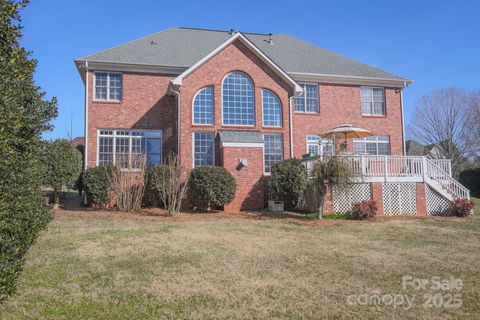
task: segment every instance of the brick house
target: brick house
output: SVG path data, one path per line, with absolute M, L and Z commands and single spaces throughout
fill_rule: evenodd
M 357 191 L 348 193 L 332 190 L 327 211 L 340 211 L 340 202 L 347 207 L 361 194 L 389 205 L 385 199 L 393 193 L 401 194 L 410 189 L 416 211 L 427 213 L 425 173 L 428 167 L 423 158 L 415 159 L 404 157 L 404 129 L 402 91 L 412 81 L 336 54 L 288 35 L 260 34 L 186 28 L 171 28 L 140 39 L 75 60 L 76 65 L 85 85 L 85 167 L 115 163 L 120 155 L 146 153 L 149 166 L 159 164 L 168 153 L 179 154 L 184 165 L 191 167 L 206 165 L 217 165 L 226 167 L 237 180 L 236 198 L 224 210 L 260 209 L 264 207 L 266 190 L 271 167 L 275 162 L 294 157 L 301 158 L 305 153 L 322 154 L 333 153 L 332 140 L 319 138 L 320 133 L 344 123 L 348 123 L 371 131 L 376 136 L 349 141 L 347 151 L 359 156 L 358 161 L 369 162 L 361 168 L 372 167 L 370 162 L 400 158 L 404 167 L 410 162 L 420 163 L 422 172 L 415 172 L 416 179 L 394 179 L 394 175 L 384 174 L 383 180 L 373 178 L 358 184 Z M 393 211 L 400 211 L 402 203 L 395 200 Z M 441 196 L 443 186 L 436 186 L 433 191 Z M 392 187 L 387 183 L 410 184 Z

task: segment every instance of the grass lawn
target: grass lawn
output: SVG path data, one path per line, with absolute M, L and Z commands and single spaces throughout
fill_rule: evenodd
M 209 319 L 228 318 L 254 319 L 385 318 L 410 319 L 478 319 L 480 315 L 480 217 L 396 220 L 372 222 L 344 222 L 322 226 L 308 226 L 270 220 L 232 219 L 205 221 L 165 222 L 97 217 L 80 217 L 57 216 L 29 252 L 26 267 L 20 279 L 19 293 L 2 306 L 1 319 Z M 461 308 L 436 307 L 426 308 L 424 294 L 440 293 L 430 289 L 402 290 L 402 275 L 418 278 L 453 277 L 463 280 L 463 289 L 442 291 L 440 295 L 461 294 Z M 411 308 L 390 305 L 376 306 L 348 302 L 348 295 L 355 297 L 371 293 L 405 295 L 415 299 Z

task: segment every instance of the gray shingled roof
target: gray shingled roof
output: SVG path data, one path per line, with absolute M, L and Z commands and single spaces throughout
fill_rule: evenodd
M 221 31 L 174 27 L 100 52 L 77 59 L 77 61 L 87 61 L 138 64 L 189 68 L 232 36 L 228 31 Z M 241 33 L 247 38 L 280 67 L 287 72 L 296 72 L 320 74 L 378 78 L 401 80 L 405 79 L 387 72 L 350 59 L 288 35 L 282 34 L 273 35 L 273 44 L 269 44 L 269 36 L 264 34 Z
M 221 142 L 234 143 L 263 143 L 263 139 L 261 133 L 257 131 L 241 131 L 230 130 L 226 131 L 219 131 L 220 140 Z

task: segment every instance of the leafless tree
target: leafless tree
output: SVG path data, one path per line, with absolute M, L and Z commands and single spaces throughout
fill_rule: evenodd
M 471 144 L 472 148 L 472 158 L 478 163 L 480 160 L 480 91 L 476 91 L 471 93 L 468 98 L 468 102 L 469 110 L 471 117 L 471 123 L 470 130 L 471 130 L 469 143 Z
M 140 210 L 143 198 L 145 187 L 145 168 L 146 160 L 144 155 L 133 155 L 129 157 L 128 155 L 116 155 L 116 164 L 109 172 L 108 177 L 116 202 L 118 210 L 128 212 Z
M 182 200 L 185 198 L 186 185 L 187 185 L 183 178 L 186 172 L 185 167 L 182 165 L 179 157 L 175 155 L 169 155 L 166 160 L 164 165 L 160 166 L 152 171 L 152 177 L 151 177 L 153 185 L 158 195 L 169 215 L 173 215 L 181 210 Z
M 472 144 L 472 126 L 473 122 L 471 108 L 469 106 L 469 94 L 462 89 L 458 88 L 447 88 L 436 91 L 424 96 L 417 101 L 413 115 L 410 127 L 411 132 L 414 138 L 424 145 L 429 145 L 435 148 L 435 151 L 445 158 L 452 159 L 452 166 L 454 175 L 458 174 L 464 167 L 474 148 Z

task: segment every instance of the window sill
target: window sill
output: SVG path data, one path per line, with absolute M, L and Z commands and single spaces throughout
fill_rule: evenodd
M 92 103 L 105 104 L 120 104 L 123 102 L 120 100 L 103 100 L 96 99 L 92 100 Z
M 232 128 L 249 129 L 254 129 L 256 128 L 255 125 L 226 125 L 222 124 L 221 128 Z
M 299 115 L 317 115 L 318 117 L 319 113 L 320 112 L 306 112 L 298 111 L 294 111 L 294 114 Z
M 262 126 L 263 129 L 271 129 L 282 130 L 283 128 L 283 126 Z
M 214 124 L 196 124 L 192 123 L 191 126 L 192 127 L 214 127 Z
M 362 114 L 362 118 L 385 118 L 388 116 L 384 115 L 366 115 Z

